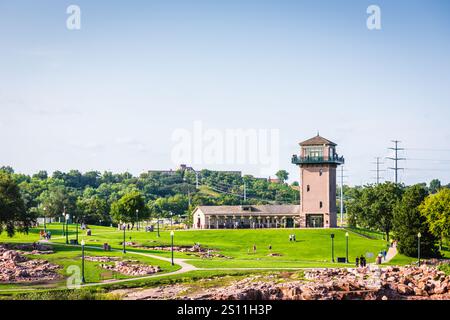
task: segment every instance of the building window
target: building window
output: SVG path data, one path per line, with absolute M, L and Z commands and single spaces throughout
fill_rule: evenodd
M 320 208 L 324 207 L 323 206 L 323 202 L 321 200 L 319 204 Z
M 307 185 L 307 192 L 311 191 L 310 190 L 310 185 Z
M 320 169 L 319 171 L 319 175 L 322 176 L 323 172 L 323 169 Z

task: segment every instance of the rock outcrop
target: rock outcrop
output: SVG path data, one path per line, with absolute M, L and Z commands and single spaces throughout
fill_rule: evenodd
M 1 245 L 0 248 L 0 283 L 32 282 L 41 281 L 48 281 L 60 278 L 60 275 L 56 272 L 60 268 L 58 265 L 52 264 L 45 260 L 35 259 L 30 259 L 28 258 L 18 251 L 9 249 L 9 247 Z M 27 254 L 35 252 L 40 250 L 33 250 Z
M 105 269 L 117 272 L 125 275 L 134 276 L 141 276 L 153 274 L 161 271 L 160 266 L 154 266 L 136 263 L 136 261 L 132 260 L 128 260 L 124 261 L 115 261 L 113 265 L 109 264 L 101 264 L 100 266 Z

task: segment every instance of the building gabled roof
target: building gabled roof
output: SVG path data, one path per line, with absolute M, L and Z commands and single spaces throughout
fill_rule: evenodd
M 199 206 L 193 211 L 199 210 L 206 215 L 234 215 L 239 216 L 244 215 L 248 216 L 249 215 L 255 216 L 262 215 L 260 216 L 269 215 L 296 215 L 300 214 L 300 205 L 237 205 L 232 206 Z
M 337 145 L 333 142 L 329 140 L 322 137 L 318 134 L 318 135 L 314 137 L 304 141 L 300 143 L 300 146 L 304 146 L 321 145 L 330 145 L 335 146 Z

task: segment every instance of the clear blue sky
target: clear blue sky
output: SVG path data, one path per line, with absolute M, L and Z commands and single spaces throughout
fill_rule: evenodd
M 346 183 L 357 184 L 372 182 L 374 156 L 387 157 L 391 139 L 400 139 L 405 150 L 401 155 L 409 159 L 401 164 L 406 170 L 400 174 L 401 181 L 408 183 L 428 181 L 435 177 L 450 183 L 450 1 L 440 1 L 287 1 L 241 0 L 205 1 L 133 1 L 22 1 L 2 0 L 0 4 L 0 151 L 0 165 L 12 165 L 18 172 L 30 173 L 40 170 L 103 170 L 140 172 L 144 170 L 174 168 L 170 155 L 173 148 L 172 134 L 176 128 L 192 129 L 194 121 L 200 120 L 209 129 L 280 129 L 280 167 L 289 171 L 293 180 L 298 178 L 298 169 L 290 163 L 291 154 L 298 152 L 298 142 L 311 137 L 319 130 L 321 135 L 338 143 L 338 151 L 346 157 Z M 80 31 L 69 31 L 66 27 L 66 7 L 71 4 L 79 5 L 82 12 Z M 382 30 L 371 31 L 366 28 L 367 8 L 371 3 L 381 7 Z M 203 165 L 213 169 L 242 170 L 246 173 L 260 175 L 258 164 Z M 392 171 L 382 175 L 392 180 Z M 386 159 L 384 168 L 391 164 Z

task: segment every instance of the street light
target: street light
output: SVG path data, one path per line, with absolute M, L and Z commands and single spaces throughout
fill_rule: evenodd
M 170 211 L 170 215 L 171 229 L 173 225 L 172 220 L 173 212 Z
M 421 243 L 420 242 L 421 236 L 422 236 L 420 232 L 417 234 L 418 240 L 418 266 L 420 266 L 420 247 Z
M 126 233 L 125 235 L 126 226 L 124 222 L 122 226 L 123 230 L 123 251 L 124 255 L 126 252 L 125 245 L 126 247 L 125 241 L 126 243 Z
M 84 268 L 84 249 L 85 243 L 84 238 L 81 242 L 82 254 L 82 276 L 81 283 L 83 284 L 85 283 Z
M 174 231 L 172 230 L 170 234 L 171 238 L 171 263 L 173 267 L 174 264 Z
M 348 246 L 349 234 L 347 231 L 345 235 L 346 239 L 346 262 L 347 264 L 349 260 L 348 259 Z
M 46 212 L 47 208 L 45 207 L 43 208 L 44 212 L 44 230 L 46 233 Z
M 79 219 L 77 215 L 76 222 L 76 244 L 78 244 L 78 229 Z
M 138 221 L 138 217 L 139 209 L 136 209 L 136 229 L 138 232 L 139 228 Z
M 66 235 L 65 234 L 65 214 L 63 211 L 62 216 L 63 220 L 62 221 L 62 236 Z
M 334 236 L 335 236 L 333 233 L 329 236 L 331 237 L 332 245 L 332 262 L 335 262 L 334 257 Z
M 65 216 L 65 223 L 66 229 L 65 233 L 66 237 L 66 244 L 69 244 L 68 235 L 69 231 L 68 233 L 68 224 L 70 217 L 69 213 L 68 215 L 67 213 Z
M 157 215 L 157 237 L 160 237 L 159 220 L 159 215 Z

